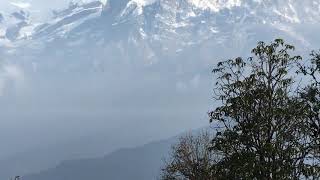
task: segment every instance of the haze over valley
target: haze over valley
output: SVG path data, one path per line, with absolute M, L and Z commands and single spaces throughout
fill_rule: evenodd
M 320 2 L 316 0 L 295 1 L 289 0 L 175 0 L 131 0 L 83 1 L 11 0 L 0 0 L 0 179 L 8 179 L 19 174 L 27 180 L 57 180 L 65 175 L 66 179 L 71 180 L 71 171 L 79 171 L 77 180 L 89 178 L 96 174 L 98 179 L 124 179 L 131 177 L 136 180 L 155 178 L 161 168 L 163 159 L 178 135 L 210 126 L 207 113 L 217 104 L 212 98 L 213 80 L 212 68 L 219 60 L 241 56 L 246 57 L 259 40 L 268 42 L 280 37 L 297 46 L 297 53 L 308 55 L 311 50 L 320 47 L 320 38 L 315 32 L 320 31 Z M 123 154 L 141 158 L 131 159 L 127 167 L 113 164 L 118 160 L 125 165 Z M 116 167 L 123 167 L 129 173 L 117 177 Z M 137 166 L 135 172 L 130 172 L 128 166 L 141 163 L 141 170 Z M 84 173 L 84 169 L 95 167 L 90 173 Z M 143 174 L 143 167 L 149 168 L 148 173 Z M 108 169 L 105 174 L 101 172 L 103 168 Z

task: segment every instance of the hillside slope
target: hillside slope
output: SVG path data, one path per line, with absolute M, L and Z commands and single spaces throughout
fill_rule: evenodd
M 101 179 L 124 180 L 149 180 L 156 179 L 159 175 L 164 159 L 170 151 L 170 146 L 174 143 L 176 138 L 148 144 L 141 147 L 129 149 L 124 149 L 116 151 L 102 158 L 78 160 L 65 161 L 56 167 L 36 174 L 24 176 L 22 180 L 96 180 Z

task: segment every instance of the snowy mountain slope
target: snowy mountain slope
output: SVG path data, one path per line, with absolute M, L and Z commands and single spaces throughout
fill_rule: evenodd
M 253 0 L 227 0 L 223 1 L 219 0 L 180 0 L 176 1 L 164 0 L 109 0 L 106 5 L 99 1 L 94 1 L 90 3 L 71 3 L 67 9 L 58 11 L 54 11 L 54 15 L 51 21 L 39 25 L 31 35 L 34 40 L 41 37 L 46 40 L 50 40 L 60 37 L 66 38 L 74 35 L 73 30 L 77 28 L 76 33 L 86 32 L 90 33 L 98 31 L 105 31 L 101 34 L 108 35 L 108 29 L 119 29 L 116 31 L 129 31 L 134 35 L 129 38 L 147 38 L 151 41 L 174 39 L 179 39 L 180 46 L 175 49 L 180 49 L 183 44 L 191 44 L 204 41 L 211 38 L 220 32 L 232 31 L 239 28 L 244 30 L 248 26 L 262 25 L 265 24 L 281 31 L 285 31 L 285 29 L 277 26 L 288 26 L 305 23 L 318 23 L 320 20 L 320 2 L 313 0 L 304 1 L 303 8 L 297 1 L 287 0 L 269 0 L 265 1 Z M 101 24 L 88 27 L 75 28 L 87 23 L 91 21 L 101 22 Z M 126 35 L 122 35 L 124 39 Z M 14 38 L 9 39 L 14 41 Z M 131 27 L 124 27 L 127 25 Z
M 24 57 L 24 61 L 33 63 L 24 63 L 31 68 L 36 64 L 39 68 L 43 67 L 57 70 L 72 71 L 86 67 L 104 69 L 108 66 L 147 67 L 156 64 L 161 65 L 188 66 L 184 68 L 205 67 L 213 63 L 212 57 L 220 58 L 231 55 L 242 55 L 255 45 L 260 40 L 270 41 L 275 38 L 281 37 L 304 48 L 311 49 L 320 45 L 318 40 L 309 29 L 316 30 L 320 28 L 320 2 L 313 0 L 303 1 L 303 5 L 296 1 L 290 0 L 177 0 L 109 0 L 105 2 L 95 1 L 87 3 L 70 3 L 69 7 L 60 10 L 54 11 L 51 20 L 40 24 L 20 19 L 18 25 L 2 30 L 1 40 L 12 45 L 0 50 L 8 60 L 14 57 Z M 66 61 L 65 57 L 73 60 Z M 15 18 L 19 18 L 18 13 Z
M 93 1 L 95 2 L 88 3 L 84 3 L 80 4 L 76 3 L 70 3 L 69 7 L 66 9 L 58 11 L 53 11 L 53 16 L 52 20 L 43 24 L 39 26 L 34 34 L 34 36 L 47 36 L 44 38 L 48 39 L 49 36 L 53 34 L 60 36 L 62 36 L 69 31 L 88 20 L 92 18 L 98 17 L 100 15 L 103 8 L 103 4 L 99 1 Z
M 12 42 L 18 39 L 26 39 L 30 36 L 31 36 L 33 32 L 34 24 L 33 26 L 29 17 L 29 13 L 23 10 L 18 10 L 18 11 L 8 14 L 4 13 L 0 13 L 0 42 Z

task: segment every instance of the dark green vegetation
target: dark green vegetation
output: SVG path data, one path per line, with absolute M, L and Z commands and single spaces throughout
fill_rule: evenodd
M 303 61 L 301 56 L 294 56 L 294 46 L 286 44 L 280 38 L 269 44 L 261 42 L 252 51 L 253 56 L 247 59 L 237 58 L 219 62 L 213 72 L 217 80 L 214 91 L 215 98 L 221 105 L 209 113 L 210 121 L 214 126 L 215 136 L 211 139 L 210 146 L 205 143 L 200 144 L 195 141 L 188 141 L 186 146 L 183 140 L 173 148 L 172 158 L 163 171 L 162 179 L 188 179 L 193 180 L 208 179 L 320 179 L 320 173 L 320 63 L 320 54 L 313 52 L 310 61 Z M 194 146 L 198 147 L 185 154 L 184 151 Z M 195 138 L 205 138 L 200 136 Z M 181 156 L 182 152 L 186 156 Z

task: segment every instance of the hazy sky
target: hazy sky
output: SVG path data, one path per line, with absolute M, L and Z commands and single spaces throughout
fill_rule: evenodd
M 0 5 L 2 10 L 5 8 L 12 8 L 15 4 L 28 5 L 26 8 L 30 8 L 36 10 L 47 10 L 52 8 L 53 9 L 61 6 L 67 4 L 68 1 L 66 0 L 53 0 L 55 1 L 49 0 L 0 0 Z
M 34 16 L 39 18 L 40 17 L 44 18 L 51 14 L 50 13 L 50 12 L 55 9 L 60 9 L 66 7 L 70 1 L 76 1 L 74 2 L 81 1 L 94 1 L 92 0 L 0 0 L 0 12 L 8 12 L 13 11 L 19 7 L 31 11 Z
M 74 73 L 63 73 L 59 71 L 51 74 L 45 71 L 34 72 L 28 71 L 29 64 L 25 65 L 19 56 L 16 62 L 8 61 L 5 65 L 0 64 L 0 145 L 1 149 L 0 158 L 16 152 L 22 152 L 26 150 L 44 146 L 48 144 L 53 144 L 98 132 L 111 135 L 115 140 L 123 139 L 122 146 L 129 143 L 146 142 L 174 135 L 189 128 L 206 125 L 208 121 L 200 117 L 206 116 L 206 101 L 208 96 L 205 92 L 210 88 L 201 88 L 206 91 L 198 96 L 191 94 L 196 92 L 181 93 L 177 91 L 184 88 L 184 84 L 180 82 L 176 85 L 174 80 L 171 84 L 166 81 L 170 77 L 164 77 L 162 73 L 155 73 L 148 76 L 140 75 L 135 72 L 128 74 L 123 70 L 121 78 L 116 69 L 109 73 L 96 73 L 89 70 L 80 74 Z M 66 7 L 70 1 L 66 0 L 0 0 L 0 12 L 10 13 L 18 7 L 27 9 L 32 12 L 34 17 L 43 18 L 45 14 L 54 9 Z M 49 62 L 60 65 L 58 69 L 68 66 L 69 59 L 62 59 Z M 189 84 L 196 85 L 199 78 L 198 74 Z M 41 57 L 41 61 L 50 60 L 49 56 Z M 182 120 L 184 127 L 180 126 Z M 77 58 L 77 63 L 82 61 Z M 139 129 L 143 125 L 147 127 Z M 104 58 L 102 54 L 100 59 Z

